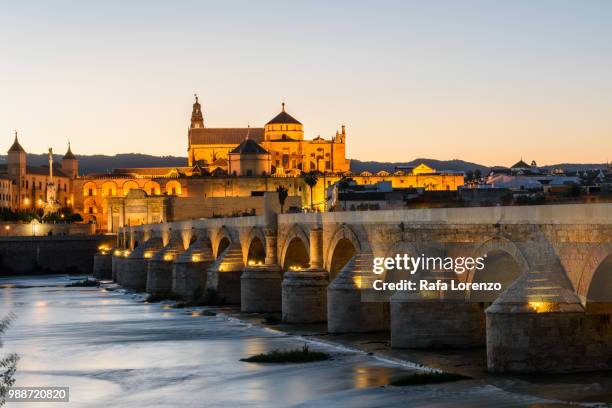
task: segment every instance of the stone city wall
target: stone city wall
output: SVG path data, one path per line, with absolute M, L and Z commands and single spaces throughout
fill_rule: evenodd
M 93 235 L 95 236 L 55 236 L 33 237 L 0 237 L 0 275 L 47 273 L 75 273 L 92 274 L 94 255 L 102 245 L 110 247 L 114 245 L 115 236 Z

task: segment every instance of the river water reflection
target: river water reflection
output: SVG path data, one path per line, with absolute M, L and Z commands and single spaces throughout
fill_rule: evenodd
M 25 278 L 0 278 L 0 316 L 13 311 L 18 318 L 6 334 L 4 352 L 17 352 L 21 358 L 18 368 L 17 386 L 70 386 L 71 403 L 53 403 L 51 407 L 241 407 L 332 406 L 337 407 L 412 406 L 435 407 L 512 406 L 542 406 L 551 402 L 506 391 L 478 380 L 465 381 L 434 386 L 400 387 L 386 386 L 391 378 L 410 372 L 410 367 L 381 360 L 366 354 L 319 343 L 310 344 L 311 348 L 324 350 L 333 354 L 332 361 L 303 364 L 264 365 L 241 362 L 239 358 L 274 349 L 301 347 L 305 342 L 302 338 L 258 327 L 225 316 L 203 316 L 190 310 L 175 309 L 159 304 L 146 304 L 136 295 L 119 290 L 62 287 L 72 278 L 61 276 Z M 41 403 L 19 403 L 18 407 L 43 407 Z

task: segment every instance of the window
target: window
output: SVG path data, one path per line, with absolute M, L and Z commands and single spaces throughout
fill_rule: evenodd
M 247 170 L 246 175 L 247 176 L 252 176 L 253 174 L 252 170 Z
M 39 181 L 39 187 L 37 188 L 42 189 L 42 182 Z
M 329 170 L 331 168 L 331 164 L 330 161 L 326 161 L 325 164 L 325 168 Z
M 93 196 L 93 190 L 94 189 L 90 188 L 88 190 L 88 196 Z
M 25 183 L 25 188 L 28 189 L 29 187 L 29 182 L 27 179 Z
M 151 195 L 155 195 L 155 189 L 154 187 L 150 189 L 150 193 Z
M 112 189 L 108 189 L 107 194 L 107 196 L 111 196 L 113 195 L 112 193 Z
M 171 192 L 172 195 L 176 195 L 176 187 L 172 187 Z
M 90 206 L 88 209 L 88 213 L 91 214 L 93 213 L 93 207 Z

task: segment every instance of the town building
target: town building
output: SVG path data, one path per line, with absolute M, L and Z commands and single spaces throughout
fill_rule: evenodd
M 197 95 L 192 110 L 187 137 L 188 159 L 183 167 L 116 168 L 106 173 L 79 174 L 78 158 L 72 152 L 70 145 L 59 166 L 53 165 L 53 181 L 48 166 L 28 166 L 25 151 L 15 135 L 15 141 L 8 151 L 7 164 L 0 168 L 0 204 L 14 211 L 44 208 L 47 186 L 52 180 L 56 188 L 56 200 L 59 205 L 81 215 L 84 221 L 95 224 L 98 231 L 115 231 L 122 226 L 187 219 L 260 213 L 263 207 L 263 193 L 282 187 L 287 189 L 290 198 L 284 208 L 298 211 L 303 209 L 326 211 L 325 190 L 343 177 L 349 177 L 357 184 L 374 184 L 380 182 L 389 182 L 393 188 L 421 188 L 427 191 L 456 191 L 464 182 L 463 173 L 439 171 L 422 164 L 413 168 L 396 169 L 393 173 L 384 171 L 352 174 L 346 152 L 347 133 L 344 124 L 329 140 L 318 136 L 310 140 L 304 138 L 304 125 L 287 112 L 283 102 L 281 112 L 262 127 L 230 128 L 213 128 L 205 126 L 204 115 Z M 304 181 L 303 173 L 317 173 L 315 184 L 311 187 Z

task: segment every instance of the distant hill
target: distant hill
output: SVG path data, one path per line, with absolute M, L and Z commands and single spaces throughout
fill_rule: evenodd
M 104 173 L 108 172 L 114 168 L 131 167 L 177 167 L 186 166 L 187 162 L 187 157 L 165 156 L 155 156 L 143 154 L 129 153 L 125 154 L 118 154 L 113 156 L 101 155 L 76 155 L 79 162 L 79 174 L 96 173 Z M 27 161 L 28 165 L 48 165 L 48 156 L 45 154 L 27 154 Z M 63 155 L 54 155 L 54 163 L 61 163 L 61 159 Z M 0 156 L 0 161 L 6 163 L 6 156 Z
M 132 167 L 177 167 L 186 166 L 187 158 L 174 156 L 159 156 L 131 153 L 125 153 L 112 156 L 102 155 L 77 155 L 79 162 L 79 174 L 96 173 L 106 173 L 115 168 Z M 438 170 L 466 171 L 479 169 L 482 174 L 487 174 L 491 167 L 456 159 L 447 161 L 423 158 L 418 158 L 407 162 L 386 162 L 351 160 L 351 172 L 358 173 L 365 171 L 376 172 L 381 170 L 392 171 L 399 166 L 414 166 L 423 163 Z M 606 168 L 606 163 L 598 164 L 562 163 L 553 165 L 541 166 L 545 169 L 562 168 L 567 171 L 581 171 L 591 169 Z M 46 165 L 48 161 L 47 154 L 27 154 L 28 165 Z M 62 155 L 54 155 L 54 161 L 60 164 Z M 0 163 L 6 163 L 6 156 L 0 156 Z
M 486 174 L 490 168 L 479 164 L 463 161 L 458 159 L 445 161 L 423 158 L 419 158 L 408 162 L 388 162 L 362 161 L 354 159 L 351 160 L 351 171 L 354 173 L 359 173 L 363 171 L 375 172 L 381 170 L 392 172 L 397 166 L 405 166 L 412 167 L 421 163 L 438 170 L 448 170 L 461 171 L 465 172 L 469 170 L 475 171 L 474 170 L 479 169 L 482 174 Z

